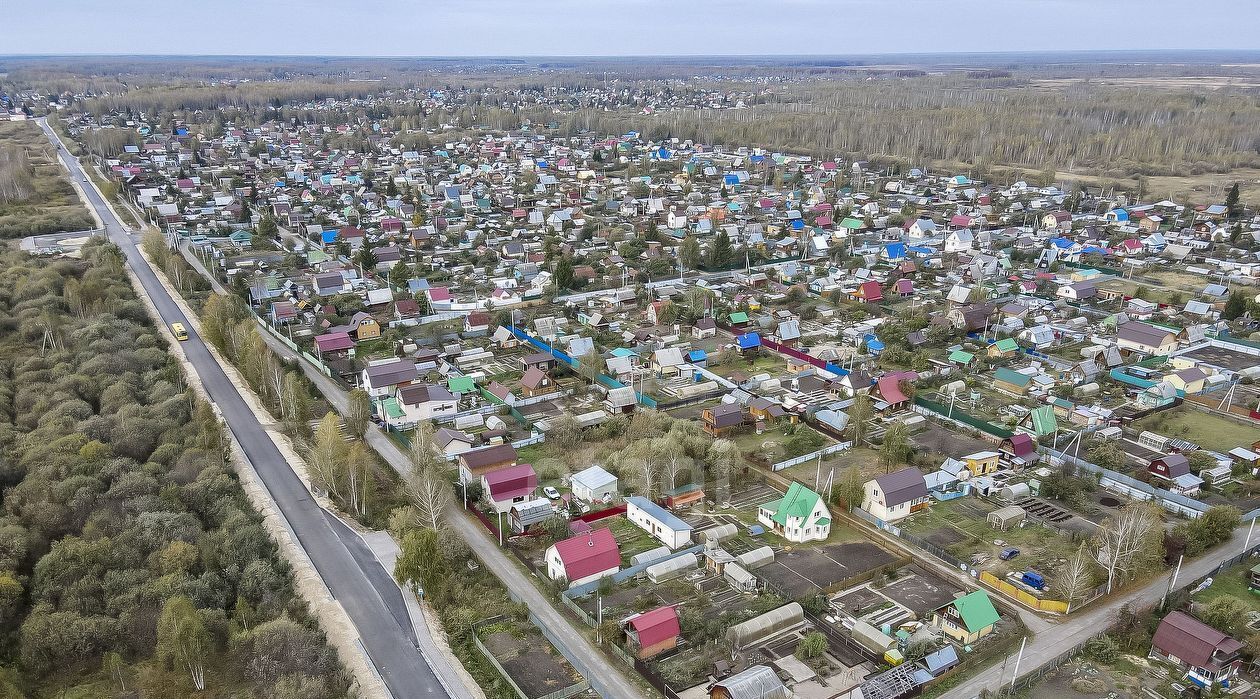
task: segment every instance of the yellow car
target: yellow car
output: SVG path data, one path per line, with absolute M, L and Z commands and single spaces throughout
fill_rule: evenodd
M 176 322 L 171 324 L 170 328 L 175 338 L 179 341 L 185 341 L 189 339 L 188 333 L 183 324 L 178 322 Z

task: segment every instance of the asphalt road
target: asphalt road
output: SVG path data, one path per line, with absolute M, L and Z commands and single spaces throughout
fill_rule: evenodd
M 231 430 L 333 596 L 341 603 L 356 627 L 372 663 L 396 699 L 449 697 L 448 693 L 414 645 L 414 633 L 396 585 L 365 548 L 357 558 L 347 546 L 363 543 L 345 526 L 339 534 L 260 425 L 242 397 L 142 257 L 130 235 L 93 187 L 81 181 L 85 194 L 104 224 L 109 238 L 119 246 L 165 323 L 183 322 L 191 337 L 181 346 Z M 85 178 L 83 169 L 42 119 L 40 125 L 59 150 L 59 154 L 76 179 Z
M 1139 609 L 1157 604 L 1168 589 L 1172 572 L 1163 574 L 1143 587 L 1121 592 L 1114 598 L 1099 602 L 1082 612 L 1072 614 L 1060 623 L 1029 637 L 1017 674 L 1022 677 L 1057 659 L 1061 655 L 1110 626 L 1120 608 L 1127 604 Z M 1177 588 L 1182 589 L 1213 571 L 1221 562 L 1243 552 L 1247 543 L 1248 526 L 1236 529 L 1230 542 L 1195 560 L 1184 563 L 1177 580 Z M 1013 655 L 1005 665 L 1000 660 L 942 695 L 942 699 L 974 699 L 985 689 L 995 691 L 1000 687 L 1010 685 L 1015 678 L 1015 659 Z M 1260 536 L 1255 536 L 1250 543 L 1253 547 Z
M 532 618 L 545 635 L 602 697 L 609 699 L 645 699 L 645 693 L 628 678 L 620 666 L 612 663 L 591 642 L 539 589 L 512 556 L 500 548 L 496 539 L 472 516 L 457 507 L 449 509 L 447 519 L 452 529 L 466 541 L 475 555 L 490 573 L 498 577 L 514 600 L 526 603 Z M 276 354 L 288 360 L 294 360 L 334 409 L 344 415 L 348 407 L 348 394 L 339 385 L 269 333 L 265 332 L 261 335 Z M 404 478 L 411 472 L 410 461 L 398 446 L 377 426 L 371 425 L 366 436 L 368 444 Z M 208 273 L 201 261 L 184 246 L 182 250 L 187 261 L 200 273 L 210 279 L 217 291 L 222 291 L 221 285 Z

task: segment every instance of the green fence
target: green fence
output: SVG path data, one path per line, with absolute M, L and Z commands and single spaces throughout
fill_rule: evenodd
M 947 406 L 915 395 L 914 404 L 928 411 L 964 424 L 990 435 L 1005 439 L 1012 436 L 1012 431 L 998 426 L 970 415 L 956 407 L 951 411 Z

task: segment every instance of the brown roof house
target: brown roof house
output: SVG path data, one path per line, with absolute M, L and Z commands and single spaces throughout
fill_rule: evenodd
M 515 449 L 511 445 L 503 444 L 463 452 L 458 455 L 458 462 L 461 482 L 478 482 L 482 475 L 499 469 L 517 465 L 518 456 Z
M 1223 686 L 1228 686 L 1241 667 L 1240 651 L 1244 648 L 1242 643 L 1181 611 L 1174 611 L 1162 620 L 1154 635 L 1150 655 L 1170 662 L 1185 670 L 1185 678 L 1198 686 L 1210 689 L 1218 682 Z
M 521 390 L 525 397 L 532 397 L 555 392 L 555 384 L 545 371 L 534 366 L 525 371 L 520 381 Z
M 914 467 L 907 467 L 898 471 L 880 476 L 865 483 L 862 509 L 883 522 L 894 522 L 928 507 L 930 498 L 925 479 L 921 471 Z
M 710 408 L 703 409 L 701 417 L 702 425 L 706 432 L 715 437 L 724 436 L 742 426 L 744 422 L 743 407 L 737 403 L 722 403 Z

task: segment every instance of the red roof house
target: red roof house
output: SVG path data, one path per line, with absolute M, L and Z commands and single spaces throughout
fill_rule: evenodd
M 537 476 L 531 464 L 520 464 L 482 474 L 483 492 L 495 510 L 504 513 L 508 512 L 513 505 L 531 499 L 538 487 Z
M 630 647 L 634 649 L 639 659 L 647 659 L 676 647 L 681 634 L 679 618 L 674 606 L 665 606 L 632 616 L 622 624 Z
M 868 302 L 877 302 L 882 301 L 883 295 L 883 290 L 879 283 L 873 280 L 864 282 L 855 290 L 850 295 L 855 299 L 862 300 Z
M 335 332 L 318 336 L 314 339 L 315 347 L 322 357 L 324 354 L 346 352 L 355 346 L 354 341 L 347 332 Z
M 1242 663 L 1240 656 L 1244 644 L 1181 611 L 1174 611 L 1162 620 L 1153 637 L 1152 656 L 1163 658 L 1186 669 L 1186 678 L 1200 686 L 1211 688 L 1216 681 L 1226 681 L 1238 671 Z
M 549 577 L 554 580 L 567 580 L 570 587 L 594 581 L 617 572 L 620 567 L 621 557 L 619 547 L 610 529 L 606 527 L 582 534 L 557 542 L 547 549 L 546 556 Z
M 902 406 L 909 400 L 900 387 L 900 382 L 902 377 L 893 375 L 886 375 L 878 379 L 876 390 L 881 400 L 895 408 Z

